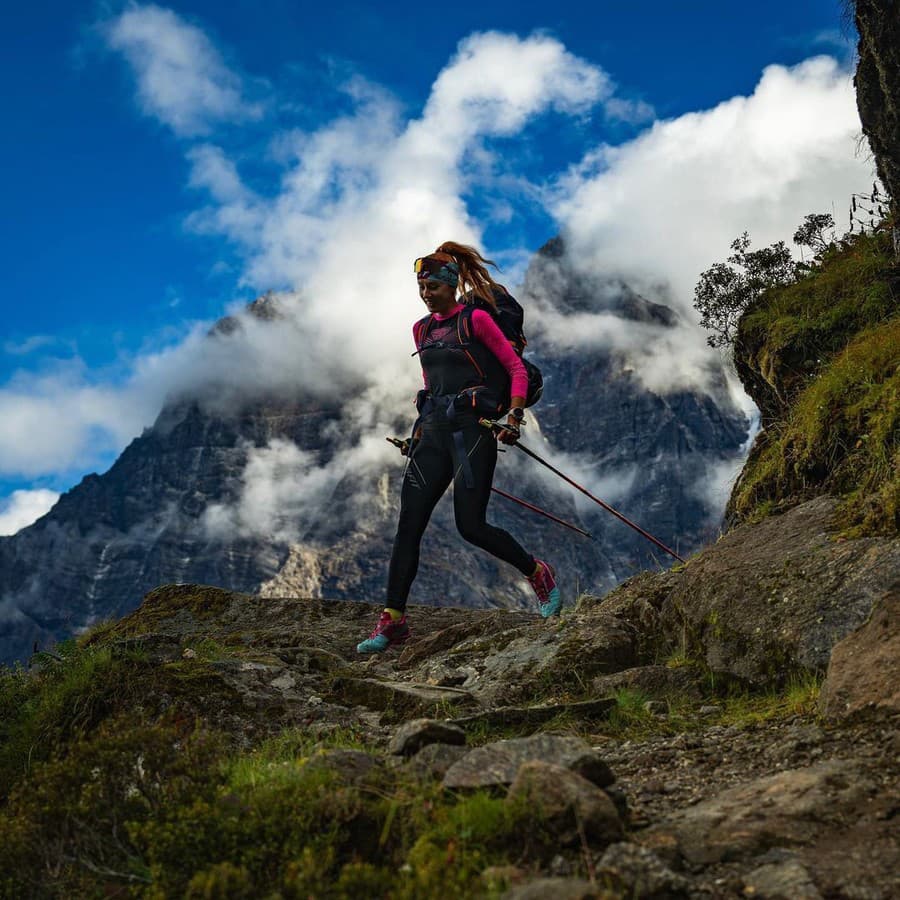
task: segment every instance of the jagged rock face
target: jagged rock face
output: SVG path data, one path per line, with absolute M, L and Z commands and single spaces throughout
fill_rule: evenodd
M 265 596 L 317 596 L 381 601 L 398 508 L 402 459 L 389 471 L 360 471 L 339 479 L 320 508 L 307 512 L 300 535 L 289 538 L 261 532 L 213 536 L 205 525 L 211 507 L 238 502 L 244 473 L 253 451 L 282 439 L 313 455 L 318 465 L 326 465 L 341 448 L 331 435 L 340 430 L 345 445 L 359 438 L 337 404 L 268 398 L 229 416 L 210 413 L 188 397 L 167 405 L 152 428 L 133 441 L 107 473 L 88 476 L 37 523 L 0 542 L 0 662 L 26 658 L 35 641 L 44 646 L 103 618 L 121 616 L 137 606 L 142 595 L 162 582 L 206 582 Z M 531 432 L 530 445 L 541 454 L 554 447 L 576 455 L 603 474 L 633 476 L 632 485 L 615 504 L 670 546 L 685 554 L 703 542 L 717 525 L 720 511 L 699 492 L 710 464 L 737 458 L 747 425 L 723 389 L 714 395 L 684 391 L 663 397 L 647 391 L 610 351 L 572 352 L 543 343 L 532 329 L 533 357 L 542 366 L 548 387 L 536 412 L 546 444 Z M 512 532 L 532 554 L 552 561 L 560 573 L 564 595 L 571 599 L 583 590 L 601 593 L 661 555 L 645 540 L 601 511 L 574 504 L 575 491 L 561 484 L 558 490 L 540 476 L 537 464 L 512 450 L 501 457 L 495 484 L 593 532 L 595 543 L 497 497 L 491 502 L 490 520 Z M 421 565 L 411 598 L 412 602 L 469 607 L 531 608 L 534 598 L 517 572 L 461 540 L 456 530 L 449 496 L 438 506 L 423 543 Z M 555 240 L 540 252 L 530 273 L 531 282 L 548 262 L 555 266 L 558 308 L 566 313 L 598 308 L 591 296 L 596 287 L 566 268 L 561 242 Z M 620 286 L 605 290 L 604 308 L 629 321 L 651 323 L 663 330 L 674 325 L 674 313 Z M 272 297 L 254 303 L 251 313 L 269 321 L 276 313 Z M 209 339 L 241 327 L 239 320 L 222 320 Z M 522 296 L 527 309 L 530 301 L 528 283 Z M 397 419 L 398 434 L 411 423 Z
M 79 485 L 64 495 L 49 514 L 1 544 L 0 595 L 23 612 L 0 623 L 0 660 L 22 658 L 35 642 L 61 638 L 98 619 L 121 616 L 135 607 L 145 590 L 162 582 L 200 579 L 252 589 L 279 570 L 288 552 L 262 538 L 224 543 L 206 538 L 200 517 L 210 503 L 228 499 L 247 461 L 248 446 L 263 444 L 276 435 L 309 447 L 334 413 L 329 411 L 279 408 L 276 416 L 264 408 L 237 420 L 210 418 L 194 403 L 165 409 L 153 427 L 131 443 L 105 475 L 88 475 Z
M 878 175 L 891 197 L 894 220 L 894 239 L 895 255 L 900 256 L 900 227 L 897 223 L 900 218 L 900 145 L 897 140 L 900 133 L 900 4 L 895 0 L 855 0 L 855 21 L 859 36 L 858 51 L 859 57 L 855 79 L 858 109 L 862 125 L 875 157 Z

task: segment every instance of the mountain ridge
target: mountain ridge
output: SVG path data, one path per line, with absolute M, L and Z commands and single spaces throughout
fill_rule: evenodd
M 0 539 L 0 596 L 8 613 L 0 626 L 0 660 L 26 659 L 36 642 L 42 647 L 105 618 L 122 616 L 158 583 L 177 581 L 224 583 L 242 591 L 285 596 L 314 589 L 340 597 L 376 596 L 381 591 L 395 523 L 396 485 L 403 462 L 339 473 L 333 461 L 364 433 L 337 405 L 315 398 L 288 400 L 272 396 L 244 403 L 229 416 L 205 407 L 200 400 L 181 395 L 166 404 L 152 427 L 130 443 L 106 474 L 88 476 L 40 520 L 13 537 Z M 721 375 L 713 394 L 685 390 L 666 396 L 649 391 L 610 348 L 570 350 L 541 341 L 539 308 L 550 303 L 582 313 L 600 290 L 622 319 L 664 330 L 673 328 L 673 314 L 616 283 L 611 291 L 591 284 L 568 267 L 558 239 L 538 252 L 522 293 L 532 327 L 529 353 L 544 369 L 547 388 L 525 441 L 541 454 L 564 448 L 581 456 L 591 477 L 633 484 L 622 496 L 627 513 L 684 553 L 710 536 L 725 500 L 708 500 L 701 489 L 709 465 L 738 460 L 747 424 L 731 402 Z M 498 470 L 497 485 L 591 531 L 598 541 L 571 540 L 567 532 L 498 498 L 490 514 L 541 558 L 551 558 L 563 574 L 563 585 L 570 599 L 583 589 L 604 590 L 654 561 L 638 536 L 579 503 L 508 452 Z M 530 600 L 527 584 L 458 538 L 447 503 L 441 503 L 429 529 L 413 599 L 446 605 L 528 607 Z M 260 463 L 265 478 L 297 480 L 316 467 L 336 474 L 313 509 L 273 482 L 273 506 L 279 521 L 257 513 L 249 525 L 240 519 L 253 460 Z M 278 323 L 279 299 L 270 293 L 251 304 L 247 314 L 264 323 Z M 533 286 L 544 257 L 554 262 L 558 294 L 538 297 Z M 221 319 L 207 339 L 227 338 L 242 327 L 240 317 Z M 466 582 L 450 576 L 445 560 L 452 558 L 472 577 Z M 394 412 L 396 434 L 410 426 Z M 209 526 L 224 522 L 224 538 Z M 587 416 L 593 437 L 579 425 Z

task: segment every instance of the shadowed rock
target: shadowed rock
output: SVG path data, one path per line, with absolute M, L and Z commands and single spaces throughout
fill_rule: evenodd
M 529 760 L 520 766 L 506 798 L 507 803 L 535 810 L 543 826 L 551 830 L 559 844 L 564 846 L 586 841 L 592 846 L 602 846 L 622 837 L 623 828 L 617 810 L 605 792 L 582 776 L 562 766 L 542 760 Z
M 750 857 L 774 845 L 784 846 L 808 844 L 813 838 L 816 825 L 832 820 L 839 821 L 843 810 L 853 808 L 874 791 L 874 785 L 861 774 L 859 766 L 851 761 L 833 760 L 806 768 L 791 770 L 762 778 L 725 791 L 714 797 L 682 811 L 666 822 L 652 828 L 642 842 L 651 847 L 669 848 L 673 841 L 681 857 L 694 866 Z
M 494 742 L 472 750 L 448 771 L 443 781 L 444 787 L 457 789 L 507 786 L 513 782 L 521 764 L 532 760 L 549 761 L 575 772 L 599 787 L 605 787 L 615 782 L 615 777 L 600 755 L 581 739 L 573 737 L 543 734 L 528 737 Z
M 636 844 L 620 842 L 610 845 L 605 851 L 598 864 L 598 874 L 611 882 L 623 897 L 637 897 L 643 900 L 673 900 L 690 896 L 690 885 L 687 879 L 669 869 L 648 849 Z
M 868 622 L 838 643 L 833 649 L 821 697 L 822 710 L 828 718 L 838 718 L 851 715 L 867 709 L 895 713 L 900 712 L 900 585 L 881 598 Z
M 396 755 L 411 756 L 417 753 L 426 745 L 437 744 L 464 745 L 466 740 L 465 732 L 459 727 L 451 723 L 441 722 L 430 719 L 416 719 L 405 723 L 397 730 L 389 745 L 389 752 Z

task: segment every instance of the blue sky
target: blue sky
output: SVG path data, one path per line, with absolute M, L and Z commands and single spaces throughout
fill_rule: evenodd
M 483 59 L 487 81 L 507 78 L 482 105 L 479 122 L 442 165 L 450 189 L 427 221 L 463 227 L 517 274 L 530 253 L 562 227 L 581 227 L 587 245 L 625 246 L 629 238 L 599 220 L 580 199 L 628 182 L 629 161 L 646 157 L 646 174 L 659 173 L 666 142 L 681 140 L 667 122 L 714 143 L 720 133 L 715 122 L 737 115 L 729 128 L 779 129 L 780 115 L 810 95 L 825 113 L 838 103 L 843 129 L 822 139 L 845 147 L 853 41 L 836 2 L 681 3 L 458 3 L 448 10 L 432 4 L 308 4 L 278 0 L 172 4 L 38 3 L 9 7 L 0 41 L 5 129 L 0 158 L 4 212 L 0 245 L 6 292 L 4 340 L 0 349 L 0 404 L 6 435 L 0 443 L 0 521 L 18 503 L 18 526 L 91 471 L 102 471 L 154 415 L 171 384 L 157 374 L 214 318 L 268 288 L 289 289 L 323 282 L 323 249 L 293 252 L 291 240 L 314 247 L 313 235 L 327 232 L 357 255 L 348 224 L 384 174 L 375 156 L 419 119 L 450 149 L 460 127 L 440 131 L 462 110 L 471 110 Z M 845 163 L 837 148 L 816 182 L 783 184 L 784 204 L 737 207 L 738 217 L 703 223 L 717 238 L 710 262 L 737 232 L 741 211 L 762 237 L 784 237 L 798 211 L 819 200 L 826 209 L 871 180 L 864 160 Z M 296 183 L 321 202 L 321 209 L 298 207 Z M 723 109 L 734 98 L 751 98 L 771 113 L 755 115 L 749 105 Z M 796 69 L 820 54 L 831 56 L 830 68 Z M 772 170 L 791 165 L 777 144 L 772 145 Z M 687 283 L 693 270 L 654 274 Z M 536 78 L 526 98 L 515 94 L 531 73 Z M 468 53 L 477 74 L 457 63 Z M 773 64 L 788 75 L 763 78 Z M 759 178 L 758 196 L 774 189 Z M 695 118 L 718 108 L 718 118 Z

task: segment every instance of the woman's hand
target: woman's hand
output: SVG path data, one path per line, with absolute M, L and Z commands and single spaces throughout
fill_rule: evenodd
M 521 420 L 511 415 L 507 419 L 506 427 L 498 429 L 498 440 L 507 445 L 513 445 L 520 439 L 520 428 Z

